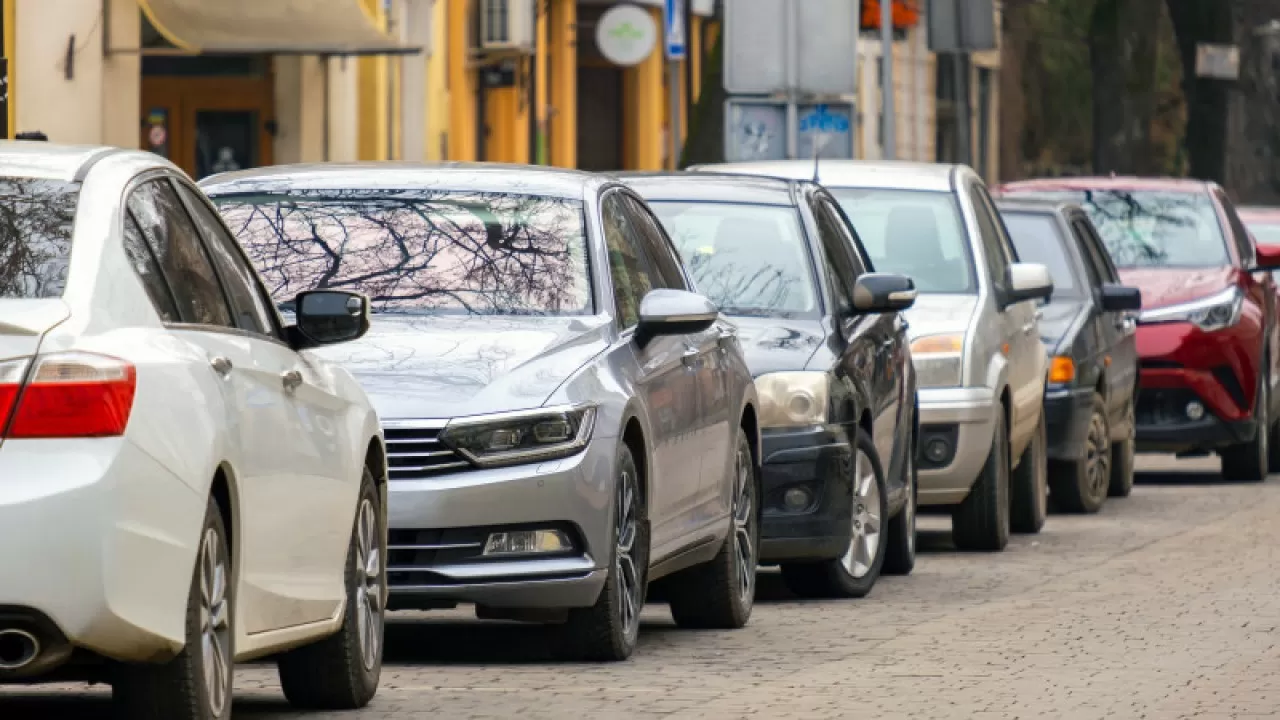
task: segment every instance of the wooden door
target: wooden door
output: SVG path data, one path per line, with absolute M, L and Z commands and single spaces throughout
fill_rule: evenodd
M 144 76 L 142 86 L 142 110 L 141 147 L 162 154 L 196 179 L 218 172 L 272 164 L 272 128 L 274 124 L 274 94 L 271 78 L 164 76 Z

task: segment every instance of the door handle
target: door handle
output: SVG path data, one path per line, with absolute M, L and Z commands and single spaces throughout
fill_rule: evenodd
M 233 363 L 229 358 L 222 356 L 217 356 L 210 359 L 210 365 L 215 372 L 224 377 L 228 376 L 233 368 Z
M 1033 322 L 1025 324 L 1022 328 L 1022 332 L 1025 334 L 1029 334 L 1035 331 L 1037 323 Z
M 301 374 L 298 370 L 289 370 L 281 375 L 283 387 L 286 391 L 291 393 L 297 389 L 303 382 L 303 378 Z
M 1034 319 L 1036 322 L 1040 321 L 1043 317 L 1043 309 L 1037 309 L 1034 314 Z
M 687 367 L 693 369 L 698 367 L 700 360 L 700 353 L 697 348 L 687 347 L 682 356 L 682 362 Z

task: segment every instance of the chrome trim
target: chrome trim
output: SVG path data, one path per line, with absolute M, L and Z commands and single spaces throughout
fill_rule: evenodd
M 456 417 L 447 421 L 441 428 L 463 427 L 474 425 L 479 425 L 512 420 L 519 420 L 546 415 L 581 411 L 598 407 L 597 403 L 566 404 L 478 415 Z
M 384 429 L 395 430 L 412 430 L 416 429 L 429 430 L 440 430 L 444 428 L 449 421 L 448 419 L 397 419 L 393 420 L 382 420 L 381 424 Z

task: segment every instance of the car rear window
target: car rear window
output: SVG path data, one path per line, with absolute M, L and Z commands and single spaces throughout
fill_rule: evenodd
M 39 299 L 61 297 L 65 287 L 71 250 L 73 225 L 80 187 L 78 183 L 47 179 L 0 177 L 0 298 Z

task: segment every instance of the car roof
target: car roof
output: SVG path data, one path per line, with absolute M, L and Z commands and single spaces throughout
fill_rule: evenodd
M 83 179 L 83 172 L 87 170 L 95 159 L 111 155 L 126 155 L 152 158 L 159 167 L 167 164 L 160 156 L 136 150 L 124 150 L 107 146 L 59 144 L 42 141 L 16 141 L 0 140 L 0 176 L 72 181 Z
M 1082 177 L 1046 178 L 1017 181 L 1002 184 L 997 187 L 998 192 L 1105 190 L 1138 191 L 1192 192 L 1207 192 L 1214 184 L 1203 180 L 1183 178 L 1122 176 L 1086 176 Z
M 869 161 L 820 159 L 817 164 L 816 181 L 830 187 L 858 187 L 940 191 L 951 192 L 953 175 L 962 165 L 899 161 Z M 728 172 L 811 180 L 815 180 L 815 164 L 813 160 L 783 160 L 773 161 L 715 164 L 691 167 L 700 172 Z
M 198 185 L 210 195 L 298 190 L 374 190 L 433 189 L 476 192 L 498 192 L 578 199 L 588 190 L 607 182 L 606 178 L 583 171 L 515 164 L 446 162 L 438 163 L 381 162 L 282 165 L 237 171 L 206 177 Z
M 791 190 L 799 183 L 793 180 L 771 177 L 756 177 L 737 174 L 669 172 L 632 172 L 616 173 L 617 177 L 631 186 L 645 199 L 652 201 L 730 202 L 744 204 L 776 205 L 795 206 L 795 200 Z

